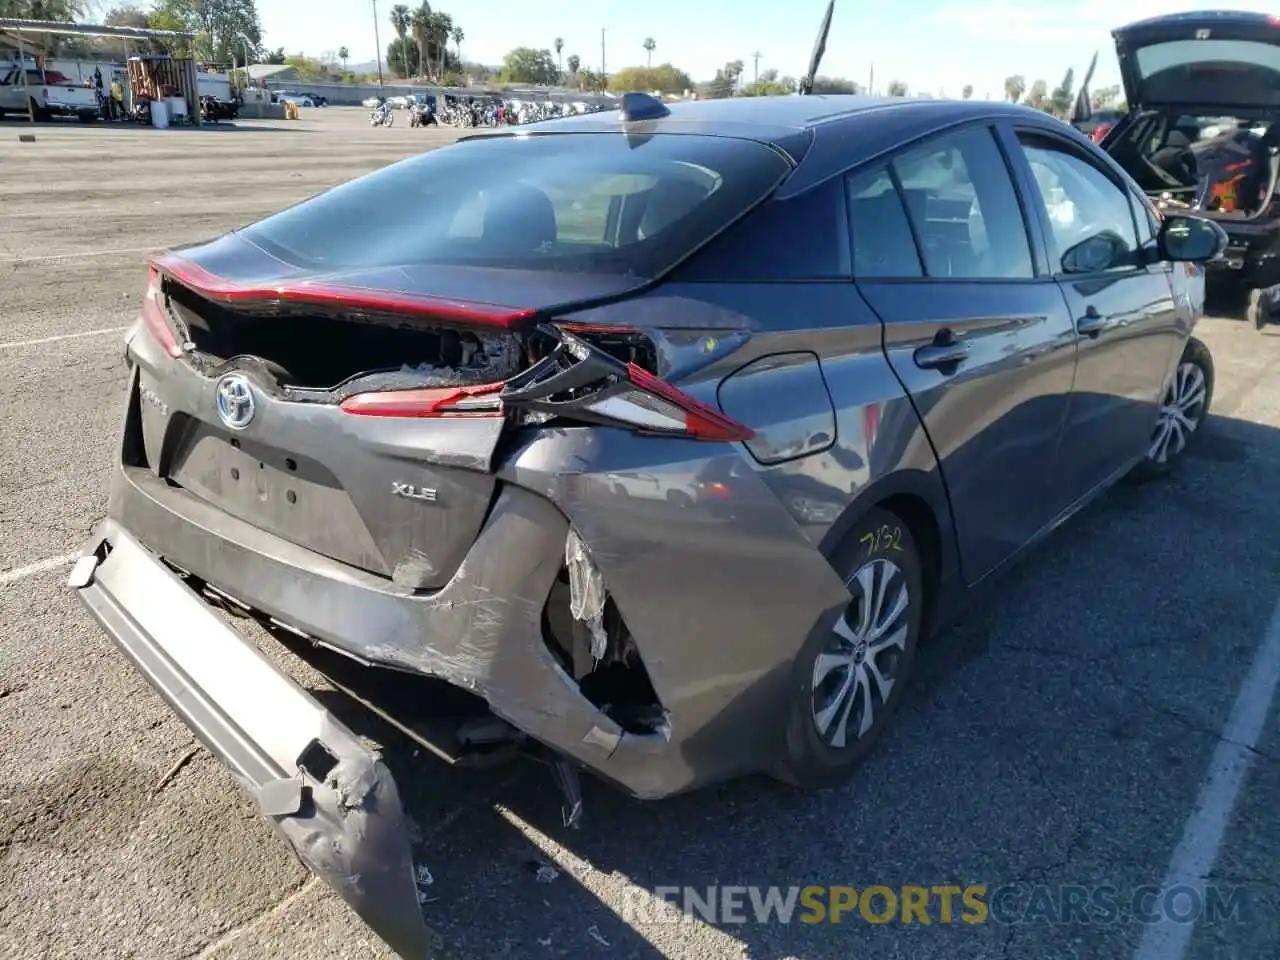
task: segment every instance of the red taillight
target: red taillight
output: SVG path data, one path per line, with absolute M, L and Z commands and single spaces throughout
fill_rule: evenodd
M 373 392 L 354 395 L 341 402 L 340 407 L 344 412 L 356 415 L 404 418 L 456 418 L 497 417 L 503 415 L 499 394 L 505 384 L 500 382 L 472 387 L 453 387 L 400 391 Z
M 241 284 L 226 280 L 179 256 L 171 254 L 155 262 L 157 267 L 205 298 L 224 303 L 293 303 L 342 308 L 346 310 L 408 314 L 468 324 L 507 327 L 536 316 L 537 310 L 476 301 L 468 301 L 400 291 L 391 291 L 302 279 L 261 286 Z
M 713 441 L 747 441 L 755 435 L 753 431 L 709 406 L 697 400 L 633 363 L 627 363 L 626 370 L 628 380 L 637 389 L 614 394 L 599 405 L 587 405 L 596 409 L 605 404 L 610 406 L 609 414 L 633 423 L 639 427 L 682 432 L 694 439 Z M 620 415 L 622 405 L 633 406 L 631 416 Z
M 1109 131 L 1115 125 L 1111 123 L 1102 123 L 1097 126 L 1091 135 L 1091 139 L 1096 143 L 1100 143 Z
M 499 417 L 508 411 L 536 413 L 566 420 L 629 428 L 642 432 L 709 441 L 744 441 L 754 436 L 754 432 L 633 363 L 623 363 L 567 332 L 559 331 L 560 345 L 535 365 L 505 382 L 476 386 L 364 393 L 347 398 L 340 405 L 344 412 L 359 415 L 406 418 Z
M 148 287 L 143 301 L 141 313 L 144 324 L 150 334 L 157 343 L 170 357 L 179 358 L 184 354 L 168 318 L 161 297 L 159 274 L 152 268 L 149 277 Z

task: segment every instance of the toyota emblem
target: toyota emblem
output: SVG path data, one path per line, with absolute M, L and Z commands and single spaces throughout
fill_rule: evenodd
M 253 393 L 247 378 L 240 374 L 230 374 L 220 380 L 216 389 L 216 406 L 219 417 L 226 426 L 234 430 L 241 430 L 248 426 L 255 416 L 255 402 Z

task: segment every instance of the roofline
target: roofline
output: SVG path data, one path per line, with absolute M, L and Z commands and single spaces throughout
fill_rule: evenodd
M 69 22 L 0 18 L 0 32 L 78 35 L 132 39 L 192 39 L 195 35 L 189 32 L 112 26 Z

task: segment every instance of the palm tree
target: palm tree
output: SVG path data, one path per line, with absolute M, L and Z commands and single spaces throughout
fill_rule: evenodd
M 432 21 L 433 31 L 432 39 L 436 45 L 439 65 L 436 74 L 438 80 L 443 76 L 446 64 L 447 44 L 453 28 L 453 23 L 450 15 L 442 11 L 433 15 Z
M 425 1 L 412 12 L 410 26 L 412 34 L 419 53 L 418 68 L 418 80 L 425 80 L 428 61 L 428 45 L 432 32 L 432 11 Z
M 452 40 L 454 41 L 457 54 L 459 69 L 462 65 L 461 48 L 461 44 L 465 38 L 465 33 L 461 27 L 455 26 L 452 31 Z
M 409 70 L 409 60 L 405 53 L 406 41 L 411 25 L 411 15 L 408 7 L 403 4 L 397 4 L 390 10 L 390 21 L 399 39 L 401 47 L 401 59 L 406 80 Z
M 647 67 L 651 68 L 652 54 L 656 47 L 656 41 L 651 37 L 649 37 L 644 40 L 642 45 L 647 54 Z
M 1006 99 L 1011 102 L 1018 102 L 1021 98 L 1026 89 L 1026 81 L 1024 75 L 1013 75 L 1006 78 L 1004 82 L 1004 90 Z
M 344 74 L 346 72 L 347 64 L 349 57 L 349 49 L 345 46 L 341 46 L 338 51 L 338 58 L 342 61 Z
M 568 56 L 569 76 L 573 76 L 578 74 L 581 63 L 580 58 L 575 54 Z
M 557 58 L 558 70 L 559 74 L 563 74 L 563 65 L 561 60 L 561 56 L 564 45 L 563 37 L 556 37 L 553 44 L 555 53 Z

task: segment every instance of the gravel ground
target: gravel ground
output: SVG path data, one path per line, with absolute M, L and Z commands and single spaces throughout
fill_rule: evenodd
M 1144 931 L 1141 923 L 1055 922 L 1038 890 L 1115 888 L 1121 900 L 1164 879 L 1255 653 L 1268 633 L 1280 586 L 1280 546 L 1273 500 L 1280 460 L 1280 328 L 1265 335 L 1225 316 L 1201 325 L 1218 364 L 1217 414 L 1194 457 L 1171 480 L 1114 491 L 1050 539 L 955 629 L 922 652 L 921 676 L 886 742 L 846 790 L 804 797 L 755 778 L 654 805 L 631 801 L 587 782 L 585 825 L 571 835 L 559 827 L 559 799 L 544 768 L 529 764 L 481 773 L 450 770 L 408 750 L 367 718 L 361 731 L 388 743 L 390 759 L 424 838 L 417 855 L 435 877 L 424 909 L 451 957 L 899 958 L 1132 958 Z M 120 337 L 141 296 L 146 250 L 209 236 L 452 137 L 447 131 L 372 130 L 359 110 L 325 109 L 294 123 L 253 122 L 207 131 L 40 125 L 34 143 L 19 143 L 20 123 L 0 125 L 0 451 L 0 757 L 0 956 L 147 959 L 390 956 L 336 897 L 306 874 L 213 759 L 201 751 L 158 793 L 153 786 L 195 741 L 99 631 L 65 588 L 65 560 L 102 512 L 124 381 Z M 675 885 L 934 885 L 948 883 L 1009 887 L 999 923 L 870 924 L 852 913 L 840 924 L 625 921 L 646 890 Z M 1273 804 L 1280 786 L 1280 737 L 1268 719 L 1208 883 L 1242 898 L 1236 919 L 1196 927 L 1188 955 L 1205 960 L 1280 956 L 1280 823 Z M 552 882 L 538 882 L 538 865 L 556 868 Z

